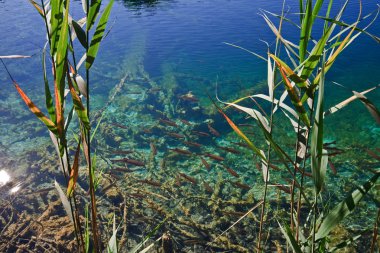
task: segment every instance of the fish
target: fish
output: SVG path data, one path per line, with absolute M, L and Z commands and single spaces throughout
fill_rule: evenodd
M 150 145 L 151 151 L 153 155 L 153 156 L 157 155 L 157 149 L 154 143 L 151 142 Z
M 116 167 L 112 168 L 113 171 L 124 172 L 130 173 L 135 171 L 133 170 L 132 170 L 126 167 Z
M 145 179 L 143 180 L 137 180 L 138 182 L 146 184 L 157 187 L 161 187 L 162 185 L 162 184 L 156 181 L 152 180 Z
M 153 132 L 152 129 L 148 128 L 142 128 L 141 130 L 143 133 L 150 134 Z
M 194 178 L 183 173 L 179 172 L 179 175 L 194 185 L 198 184 L 197 183 L 197 180 Z
M 173 149 L 168 149 L 170 150 L 180 154 L 188 155 L 192 155 L 193 153 L 191 151 L 183 149 L 175 148 Z
M 137 166 L 145 166 L 145 163 L 141 161 L 133 159 L 125 158 L 121 158 L 123 159 L 114 159 L 110 161 L 113 162 L 122 162 L 130 164 Z
M 171 126 L 176 127 L 178 127 L 177 123 L 176 123 L 173 121 L 166 119 L 164 119 L 160 118 L 159 121 L 160 123 Z
M 149 89 L 148 88 L 148 93 L 155 93 L 161 91 L 161 88 L 157 87 L 153 87 Z
M 286 193 L 291 194 L 291 190 L 290 187 L 284 186 L 286 185 L 278 184 L 274 184 L 276 185 L 272 185 L 283 191 Z
M 214 128 L 209 124 L 207 125 L 210 132 L 212 134 L 217 137 L 221 136 L 220 135 L 220 133 Z
M 110 123 L 111 125 L 124 129 L 128 129 L 128 127 L 124 125 L 117 123 Z
M 198 98 L 193 95 L 191 91 L 186 94 L 179 96 L 179 98 L 185 101 L 196 102 L 200 101 L 199 100 Z
M 244 190 L 250 190 L 251 188 L 250 186 L 244 183 L 242 183 L 238 181 L 231 181 L 231 183 L 235 185 L 237 187 Z
M 146 197 L 146 195 L 138 193 L 127 193 L 128 196 L 134 198 L 142 199 Z
M 243 212 L 233 211 L 225 211 L 223 210 L 222 212 L 223 214 L 231 216 L 242 217 L 246 215 L 247 214 Z
M 214 192 L 210 185 L 204 180 L 203 181 L 203 185 L 206 191 L 206 192 L 211 193 L 213 193 Z
M 110 152 L 113 154 L 118 155 L 125 155 L 130 154 L 135 152 L 131 150 L 114 150 Z
M 204 158 L 200 157 L 201 160 L 203 165 L 205 166 L 208 171 L 212 168 L 211 167 L 210 165 Z
M 192 133 L 196 134 L 197 135 L 203 137 L 207 137 L 211 135 L 205 132 L 193 130 Z
M 338 174 L 337 173 L 337 171 L 333 163 L 332 164 L 332 160 L 331 162 L 329 158 L 328 161 L 328 163 L 334 175 Z
M 249 148 L 248 144 L 241 142 L 232 142 L 235 144 L 241 147 Z
M 270 162 L 269 167 L 277 171 L 280 171 L 282 169 L 277 166 L 271 163 Z
M 366 151 L 368 155 L 369 155 L 377 160 L 380 160 L 380 156 L 376 154 L 376 153 L 372 151 L 367 149 Z
M 239 178 L 239 176 L 237 172 L 231 168 L 224 165 L 223 164 L 224 167 L 229 173 L 230 174 L 235 177 Z
M 198 147 L 199 149 L 202 145 L 196 142 L 188 141 L 183 141 L 183 143 L 189 146 Z
M 224 158 L 220 156 L 208 153 L 205 153 L 204 155 L 217 161 L 224 161 Z
M 193 125 L 188 121 L 183 119 L 180 119 L 181 122 L 186 125 L 191 126 Z
M 233 148 L 227 147 L 219 146 L 217 147 L 227 152 L 235 154 L 241 154 L 241 152 Z
M 180 139 L 182 139 L 186 137 L 184 135 L 173 132 L 166 132 L 166 134 L 172 137 Z

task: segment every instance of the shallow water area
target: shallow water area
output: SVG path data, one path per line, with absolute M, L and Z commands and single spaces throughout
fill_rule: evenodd
M 254 244 L 259 214 L 258 208 L 216 244 L 213 239 L 262 199 L 264 185 L 260 162 L 236 135 L 208 98 L 231 101 L 251 94 L 268 94 L 266 62 L 245 51 L 226 44 L 232 43 L 252 51 L 266 58 L 269 44 L 270 51 L 274 51 L 276 38 L 259 14 L 262 9 L 280 14 L 282 5 L 277 1 L 223 0 L 199 1 L 163 0 L 159 1 L 115 1 L 109 23 L 110 31 L 101 45 L 100 52 L 91 71 L 91 109 L 92 129 L 97 128 L 92 147 L 97 156 L 97 168 L 103 172 L 98 191 L 101 228 L 109 233 L 113 212 L 122 226 L 120 232 L 126 239 L 121 244 L 123 250 L 130 249 L 142 240 L 142 236 L 169 217 L 176 217 L 164 224 L 159 233 L 170 230 L 179 250 L 221 251 L 244 252 Z M 27 109 L 14 89 L 4 69 L 0 73 L 0 203 L 1 224 L 5 225 L 0 232 L 9 242 L 0 241 L 0 245 L 10 252 L 21 245 L 32 245 L 37 252 L 62 251 L 66 241 L 71 241 L 67 247 L 76 250 L 73 234 L 53 185 L 54 180 L 64 185 L 55 152 L 46 129 Z M 326 190 L 332 203 L 342 200 L 350 190 L 366 181 L 372 173 L 366 168 L 379 169 L 380 163 L 367 152 L 380 147 L 380 129 L 367 110 L 360 102 L 356 101 L 337 113 L 325 118 L 325 141 L 332 150 L 338 150 L 340 154 L 331 158 L 336 174 L 329 168 Z M 43 21 L 28 2 L 0 1 L 1 55 L 13 54 L 32 55 L 26 59 L 4 60 L 11 74 L 38 106 L 44 108 L 43 80 L 41 62 L 41 51 L 45 39 Z M 341 56 L 327 76 L 325 109 L 329 108 L 353 95 L 352 90 L 360 92 L 380 84 L 380 76 L 374 75 L 379 68 L 380 46 L 368 36 L 362 35 Z M 271 200 L 269 207 L 277 216 L 268 217 L 268 226 L 273 226 L 273 240 L 284 240 L 277 226 L 276 218 L 287 216 L 284 212 L 289 206 L 289 196 L 278 184 L 289 185 L 289 173 L 283 168 L 273 167 L 268 194 Z M 346 234 L 369 233 L 377 207 L 370 198 L 378 199 L 380 187 L 376 187 L 372 194 L 354 214 L 343 224 Z M 274 119 L 274 134 L 285 151 L 293 155 L 295 134 L 286 117 L 280 115 Z M 225 111 L 261 149 L 265 147 L 265 142 L 256 123 L 234 110 Z M 87 174 L 83 157 L 80 173 L 78 194 L 83 201 L 87 198 Z M 287 23 L 283 35 L 298 44 L 298 28 Z M 357 2 L 348 4 L 344 22 L 353 22 L 357 14 Z M 290 1 L 286 4 L 287 16 L 297 21 L 298 1 Z M 82 18 L 81 1 L 72 1 L 73 18 Z M 62 224 L 63 230 L 56 237 L 56 244 L 35 238 L 54 238 L 52 231 Z M 377 1 L 366 1 L 363 5 L 363 13 L 367 14 L 376 8 Z M 380 20 L 376 19 L 368 31 L 380 36 Z M 376 90 L 367 96 L 379 108 L 380 92 Z M 334 1 L 333 13 L 342 5 L 344 1 Z M 322 28 L 322 23 L 312 34 L 317 38 Z M 24 244 L 15 235 L 22 235 L 29 240 Z M 275 243 L 267 243 L 268 252 L 275 249 Z M 265 111 L 270 110 L 270 104 L 261 101 Z M 49 216 L 57 218 L 56 223 L 49 225 Z M 70 144 L 75 143 L 74 133 L 69 139 Z M 67 131 L 75 133 L 75 124 Z M 17 216 L 21 226 L 14 225 Z M 250 100 L 245 106 L 255 106 Z M 41 227 L 31 222 L 36 219 Z M 79 73 L 84 76 L 84 70 L 80 68 Z M 278 18 L 271 16 L 277 25 Z M 343 84 L 344 88 L 333 83 Z M 274 166 L 279 158 L 275 157 Z

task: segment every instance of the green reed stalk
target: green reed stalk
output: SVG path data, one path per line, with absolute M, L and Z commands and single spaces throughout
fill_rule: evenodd
M 92 217 L 91 221 L 92 229 L 94 244 L 94 250 L 96 253 L 99 252 L 98 230 L 97 219 L 97 212 L 95 192 L 93 174 L 92 170 L 91 147 L 91 134 L 90 129 L 84 129 L 84 138 L 87 143 L 88 165 L 89 181 L 91 204 L 91 217 Z M 89 68 L 86 67 L 86 81 L 87 85 L 86 89 L 87 95 L 86 105 L 87 111 L 87 116 L 89 120 L 90 118 L 90 75 Z M 88 56 L 88 52 L 90 44 L 89 41 L 89 29 L 86 29 L 87 46 L 86 47 L 86 59 Z M 88 9 L 86 15 L 88 22 L 89 13 L 89 9 Z M 88 7 L 90 7 L 89 0 L 86 0 Z
M 268 182 L 269 173 L 271 161 L 271 154 L 272 146 L 271 141 L 268 146 L 267 155 L 267 167 L 265 179 L 264 192 L 263 202 L 261 210 L 260 221 L 258 239 L 257 248 L 259 253 L 261 250 L 261 240 L 262 232 L 263 228 L 266 205 L 267 198 Z M 274 126 L 273 122 L 274 118 L 274 108 L 275 86 L 273 89 L 273 95 L 271 103 L 270 118 L 269 130 L 270 129 L 269 135 L 272 135 L 273 131 L 273 126 Z M 277 36 L 276 41 L 276 47 L 275 49 L 276 55 L 279 54 L 279 45 L 280 39 L 279 41 L 279 36 Z M 283 20 L 281 17 L 279 27 L 279 34 L 281 34 Z M 276 68 L 274 68 L 273 79 L 273 83 L 275 79 L 276 81 Z M 284 2 L 283 0 L 282 13 L 282 17 L 284 14 L 285 0 Z M 270 60 L 272 59 L 267 59 Z
M 75 196 L 75 191 L 73 197 L 69 197 L 70 201 L 69 200 L 71 213 L 73 219 L 75 235 L 78 246 L 79 248 L 82 244 L 84 251 L 83 237 L 81 231 L 78 208 Z M 65 164 L 61 155 L 60 158 L 60 164 L 62 165 L 63 173 L 65 180 L 67 186 L 68 182 L 68 176 L 70 172 L 70 163 L 68 153 L 67 143 L 65 140 L 63 143 L 65 152 L 66 154 L 67 164 L 69 168 L 65 168 Z M 49 45 L 51 48 L 51 37 L 49 31 L 48 25 L 48 21 L 46 17 L 46 13 L 44 0 L 41 0 L 42 11 L 43 13 L 43 18 L 47 36 Z M 53 66 L 54 80 L 56 83 L 55 72 L 55 63 L 53 55 L 51 55 L 52 66 Z M 58 137 L 57 139 L 57 143 L 59 143 Z M 65 135 L 63 139 L 66 139 Z M 70 37 L 70 42 L 71 40 L 71 35 Z M 45 55 L 42 56 L 45 57 Z M 46 72 L 45 69 L 44 72 Z

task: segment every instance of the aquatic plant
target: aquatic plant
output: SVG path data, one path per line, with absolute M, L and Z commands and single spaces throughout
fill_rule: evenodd
M 300 1 L 300 25 L 294 25 L 300 29 L 300 38 L 297 44 L 291 42 L 284 37 L 281 31 L 285 22 L 297 24 L 287 18 L 283 7 L 283 12 L 279 15 L 266 11 L 262 11 L 261 15 L 264 19 L 276 37 L 276 45 L 273 53 L 268 47 L 268 57 L 261 56 L 237 45 L 226 43 L 232 46 L 245 50 L 266 61 L 268 68 L 268 94 L 255 94 L 230 102 L 219 101 L 226 105 L 225 110 L 218 108 L 231 127 L 248 145 L 261 162 L 264 182 L 264 190 L 259 229 L 257 237 L 257 252 L 265 250 L 262 240 L 262 236 L 265 229 L 265 217 L 269 215 L 267 205 L 270 200 L 267 191 L 270 184 L 280 186 L 285 189 L 289 186 L 289 216 L 290 226 L 286 224 L 283 217 L 277 217 L 279 226 L 288 243 L 295 252 L 330 252 L 340 247 L 345 247 L 350 241 L 343 242 L 334 248 L 329 248 L 328 244 L 330 232 L 347 216 L 352 212 L 359 202 L 371 189 L 377 182 L 380 172 L 373 167 L 373 175 L 366 183 L 351 191 L 346 198 L 332 208 L 328 208 L 324 202 L 324 194 L 327 166 L 334 168 L 328 158 L 335 154 L 324 140 L 324 119 L 328 116 L 357 99 L 363 103 L 377 123 L 380 124 L 380 112 L 376 107 L 364 94 L 379 87 L 378 85 L 367 91 L 360 92 L 352 91 L 354 95 L 328 110 L 324 106 L 326 74 L 332 67 L 340 54 L 361 34 L 367 34 L 379 43 L 379 38 L 365 31 L 377 17 L 379 9 L 374 12 L 373 18 L 365 28 L 359 28 L 360 23 L 371 15 L 362 16 L 360 1 L 358 16 L 356 22 L 349 24 L 342 21 L 342 16 L 347 6 L 347 0 L 334 17 L 330 16 L 333 1 L 329 1 L 325 13 L 321 13 L 324 5 L 324 0 L 312 1 Z M 254 142 L 250 140 L 225 112 L 229 108 L 234 108 L 247 114 L 257 122 L 256 128 L 261 130 L 267 144 L 267 150 L 260 149 Z M 293 159 L 289 152 L 282 147 L 282 143 L 276 139 L 275 128 L 281 128 L 280 124 L 275 122 L 276 112 L 281 112 L 289 121 L 295 133 L 294 138 L 295 147 Z M 283 169 L 287 170 L 292 180 L 290 185 L 286 186 L 271 180 L 270 171 L 274 158 L 277 158 Z M 257 105 L 258 110 L 238 104 L 246 100 L 252 100 L 256 102 L 258 98 L 270 103 L 270 112 L 263 110 L 264 106 Z M 322 33 L 318 39 L 312 33 L 314 25 L 317 20 L 324 22 Z M 310 196 L 309 192 L 308 175 L 313 185 L 314 196 Z M 269 16 L 279 18 L 279 24 L 277 28 Z M 373 241 L 377 238 L 374 232 Z M 374 243 L 372 243 L 372 253 L 374 249 Z M 291 102 L 290 106 L 287 101 Z
M 79 160 L 81 149 L 87 162 L 91 218 L 90 218 L 92 237 L 91 245 L 96 253 L 101 251 L 100 235 L 98 231 L 97 216 L 97 207 L 95 193 L 96 184 L 95 157 L 91 155 L 91 136 L 95 133 L 91 133 L 90 118 L 90 69 L 97 55 L 101 41 L 104 37 L 107 23 L 114 0 L 110 1 L 100 16 L 95 29 L 92 31 L 100 12 L 101 0 L 82 0 L 82 6 L 85 17 L 77 21 L 70 16 L 70 0 L 41 1 L 40 3 L 30 0 L 31 3 L 42 17 L 46 28 L 47 41 L 43 50 L 43 68 L 45 88 L 45 99 L 48 116 L 43 113 L 32 101 L 13 78 L 7 69 L 8 73 L 21 97 L 32 112 L 45 124 L 49 131 L 51 139 L 57 150 L 58 158 L 66 184 L 66 191 L 63 191 L 56 181 L 55 185 L 63 205 L 74 226 L 78 249 L 84 252 L 89 251 L 90 237 L 86 227 L 80 220 L 80 215 L 83 211 L 79 204 L 75 189 L 79 174 Z M 77 130 L 77 142 L 73 149 L 68 146 L 68 130 L 72 124 L 73 115 L 76 114 L 78 119 Z M 79 39 L 80 45 L 86 50 L 78 63 L 75 53 L 80 50 L 74 50 L 74 39 Z M 52 96 L 47 69 L 46 58 L 50 58 L 53 78 L 53 94 Z M 85 79 L 78 73 L 79 69 L 83 62 L 85 62 Z M 70 159 L 69 152 L 70 148 L 75 150 L 74 159 Z M 49 56 L 45 56 L 49 45 Z M 71 103 L 67 100 L 71 94 Z M 67 108 L 70 104 L 71 109 Z

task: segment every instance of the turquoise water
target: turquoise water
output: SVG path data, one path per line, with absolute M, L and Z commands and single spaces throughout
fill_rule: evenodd
M 249 159 L 240 159 L 238 155 L 222 151 L 216 146 L 229 146 L 237 139 L 223 120 L 215 111 L 206 94 L 215 95 L 215 84 L 218 83 L 218 96 L 225 101 L 256 93 L 267 93 L 266 78 L 266 63 L 247 52 L 227 45 L 222 42 L 233 43 L 266 57 L 268 43 L 273 52 L 275 45 L 275 37 L 259 14 L 263 9 L 280 14 L 282 1 L 273 0 L 261 1 L 244 0 L 234 1 L 223 0 L 197 1 L 153 1 L 143 4 L 133 1 L 116 1 L 109 22 L 110 32 L 101 46 L 101 50 L 92 69 L 91 86 L 93 111 L 104 110 L 105 115 L 94 145 L 110 160 L 120 158 L 111 151 L 131 149 L 138 150 L 138 159 L 148 159 L 150 143 L 154 142 L 158 149 L 158 159 L 151 165 L 153 169 L 167 158 L 169 167 L 178 169 L 199 179 L 205 178 L 215 184 L 215 178 L 199 166 L 199 159 L 176 156 L 170 150 L 183 147 L 182 141 L 170 136 L 171 131 L 186 135 L 193 130 L 209 133 L 208 122 L 221 133 L 221 137 L 185 137 L 189 141 L 195 141 L 203 145 L 202 152 L 215 153 L 225 157 L 227 166 L 232 166 L 239 174 L 243 182 L 250 184 L 260 182 L 261 176 Z M 19 98 L 3 68 L 0 72 L 0 129 L 1 165 L 15 178 L 26 179 L 25 171 L 32 171 L 47 167 L 47 161 L 54 161 L 55 153 L 51 147 L 44 148 L 50 139 L 43 127 L 28 111 Z M 44 104 L 41 59 L 41 50 L 45 38 L 42 20 L 27 1 L 0 1 L 0 55 L 15 54 L 32 55 L 31 58 L 5 61 L 13 76 L 41 108 Z M 371 164 L 372 160 L 365 152 L 366 148 L 372 149 L 380 146 L 380 128 L 361 104 L 356 102 L 326 120 L 326 141 L 337 141 L 337 147 L 345 149 L 346 156 L 333 158 L 340 174 L 333 176 L 327 183 L 332 186 L 339 182 L 341 187 L 353 188 L 350 177 L 362 182 L 367 178 L 360 170 L 360 164 Z M 328 75 L 326 109 L 352 95 L 350 90 L 363 91 L 380 83 L 379 67 L 380 45 L 367 36 L 362 35 L 341 55 Z M 358 3 L 354 1 L 348 5 L 343 20 L 348 23 L 356 20 Z M 286 2 L 287 17 L 297 21 L 298 1 Z M 297 44 L 298 29 L 287 23 L 284 28 L 285 37 Z M 81 1 L 73 1 L 72 6 L 74 19 L 82 18 Z M 364 1 L 362 13 L 367 14 L 374 10 L 379 1 Z M 50 185 L 53 173 L 49 176 L 29 179 L 36 184 Z M 117 93 L 115 99 L 110 99 L 117 85 L 124 76 L 128 78 L 121 93 Z M 159 118 L 168 117 L 181 126 L 180 130 L 160 123 Z M 367 31 L 380 36 L 380 21 L 378 18 Z M 367 97 L 379 108 L 380 94 L 377 89 Z M 198 98 L 199 102 L 185 101 L 180 97 L 190 93 Z M 333 8 L 334 14 L 344 1 L 335 1 Z M 290 149 L 293 145 L 283 136 L 284 146 Z M 321 25 L 312 32 L 317 39 L 321 31 Z M 224 171 L 222 176 L 228 180 L 233 178 L 232 174 Z M 181 119 L 190 121 L 194 128 L 181 123 Z M 136 171 L 137 177 L 143 177 L 147 172 Z M 331 191 L 331 195 L 341 198 L 343 194 Z M 190 151 L 196 153 L 201 150 L 193 146 Z M 334 85 L 333 81 L 343 84 L 345 88 Z M 248 123 L 241 116 L 238 123 Z M 271 17 L 277 25 L 278 19 Z M 369 22 L 363 21 L 362 28 Z M 243 154 L 250 152 L 239 149 Z M 352 162 L 356 166 L 346 166 Z M 254 191 L 259 195 L 260 188 Z M 279 134 L 284 135 L 281 128 Z

